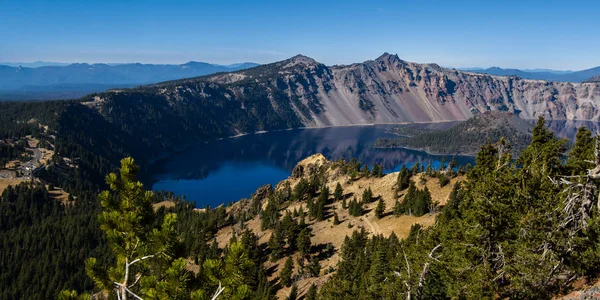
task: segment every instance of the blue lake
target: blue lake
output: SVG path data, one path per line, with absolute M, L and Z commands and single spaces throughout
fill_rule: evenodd
M 297 162 L 315 153 L 320 153 L 333 160 L 343 158 L 347 160 L 355 158 L 371 167 L 374 163 L 382 164 L 387 172 L 397 171 L 403 163 L 410 167 L 416 163 L 439 166 L 441 157 L 418 151 L 402 149 L 377 149 L 372 146 L 377 138 L 394 136 L 386 132 L 391 126 L 378 125 L 371 126 L 335 127 L 331 128 L 290 130 L 256 134 L 201 143 L 156 162 L 151 168 L 152 180 L 152 189 L 173 191 L 176 195 L 184 195 L 187 200 L 195 202 L 197 207 L 216 206 L 249 197 L 259 187 L 265 184 L 275 184 L 288 177 Z M 596 134 L 600 131 L 599 123 L 563 121 L 552 121 L 547 124 L 560 137 L 573 138 L 579 126 L 586 126 Z M 474 157 L 456 157 L 460 165 L 474 162 Z M 449 127 L 456 123 L 440 123 L 438 124 L 421 125 L 442 129 Z M 451 157 L 446 155 L 447 162 Z
M 354 158 L 370 166 L 376 163 L 382 164 L 387 172 L 397 171 L 403 163 L 409 167 L 416 163 L 439 166 L 441 157 L 418 151 L 399 149 L 379 149 L 372 147 L 378 137 L 393 137 L 387 131 L 390 126 L 377 126 L 361 126 L 290 130 L 248 135 L 202 143 L 157 162 L 152 166 L 153 182 L 152 189 L 173 191 L 176 195 L 184 195 L 187 200 L 195 202 L 196 207 L 215 206 L 248 197 L 259 187 L 265 184 L 275 184 L 289 176 L 297 162 L 315 153 L 320 153 L 333 160 L 343 158 L 347 160 Z M 460 164 L 473 163 L 474 159 L 470 157 L 457 157 Z M 447 127 L 452 124 L 436 124 L 436 126 Z

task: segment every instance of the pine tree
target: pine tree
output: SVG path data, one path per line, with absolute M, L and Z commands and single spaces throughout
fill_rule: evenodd
M 298 200 L 303 200 L 305 196 L 309 194 L 310 186 L 308 185 L 310 185 L 307 179 L 303 178 L 301 178 L 294 188 L 293 191 L 294 198 Z
M 402 166 L 399 173 L 398 172 L 397 185 L 397 190 L 400 191 L 404 190 L 404 189 L 408 188 L 410 180 L 410 175 L 408 170 L 405 165 L 402 165 Z
M 456 156 L 453 156 L 450 162 L 448 167 L 450 171 L 454 171 L 454 169 L 458 167 L 458 164 Z
M 338 217 L 337 212 L 334 212 L 334 217 L 333 224 L 336 225 L 340 224 L 339 218 Z
M 342 207 L 343 209 L 347 209 L 348 207 L 346 197 L 344 197 L 342 201 Z
M 311 220 L 315 218 L 317 214 L 317 209 L 315 205 L 315 203 L 312 198 L 309 198 L 307 202 L 308 213 L 309 217 Z
M 367 189 L 363 190 L 362 199 L 362 203 L 363 203 L 367 204 L 372 202 L 373 200 L 373 194 L 369 186 Z
M 289 255 L 281 271 L 280 276 L 280 282 L 283 286 L 287 286 L 287 287 L 291 286 L 292 282 L 293 262 L 292 257 L 290 256 Z
M 334 200 L 337 201 L 341 199 L 342 199 L 343 195 L 343 189 L 340 183 L 338 182 L 334 191 Z
M 290 292 L 286 300 L 296 300 L 298 296 L 298 290 L 296 284 L 292 285 Z
M 393 211 L 393 214 L 396 216 L 398 216 L 404 213 L 404 210 L 400 201 L 396 200 Z
M 574 147 L 570 152 L 566 164 L 567 168 L 569 168 L 572 175 L 576 175 L 585 174 L 588 169 L 592 169 L 595 165 L 592 163 L 595 159 L 594 152 L 595 146 L 595 142 L 596 138 L 592 138 L 592 134 L 589 130 L 584 127 L 580 127 L 577 132 Z
M 318 256 L 317 257 L 316 255 L 311 257 L 309 268 L 310 274 L 314 277 L 318 277 L 320 273 L 321 268 L 320 263 Z
M 284 252 L 284 248 L 285 244 L 283 233 L 280 226 L 277 226 L 273 232 L 269 240 L 268 245 L 269 243 L 269 248 L 271 251 L 271 261 L 275 261 L 281 258 Z
M 186 260 L 174 255 L 174 248 L 177 244 L 176 222 L 178 217 L 174 214 L 166 214 L 162 220 L 158 220 L 152 208 L 153 192 L 145 191 L 141 182 L 137 181 L 137 175 L 139 168 L 132 158 L 121 159 L 121 167 L 119 175 L 112 173 L 105 178 L 110 190 L 99 194 L 99 199 L 103 210 L 98 219 L 102 229 L 107 236 L 107 240 L 115 258 L 115 265 L 107 269 L 100 266 L 96 258 L 89 258 L 86 262 L 86 272 L 93 279 L 96 286 L 107 293 L 112 294 L 116 293 L 122 299 L 145 297 L 149 298 L 169 296 L 174 298 L 189 297 L 191 292 L 187 286 L 188 279 L 190 275 L 186 268 Z M 157 228 L 152 225 L 156 222 L 161 225 Z
M 378 202 L 377 206 L 375 210 L 375 216 L 379 219 L 383 217 L 385 210 L 385 204 L 383 201 L 383 199 L 380 199 Z
M 311 243 L 310 237 L 311 233 L 309 228 L 305 228 L 301 230 L 299 235 L 297 239 L 297 248 L 301 255 L 301 256 L 305 256 L 309 254 L 310 253 Z
M 348 208 L 349 212 L 350 215 L 355 216 L 360 216 L 364 213 L 363 209 L 363 205 L 362 202 L 358 202 L 356 198 L 356 196 L 350 203 Z
M 306 294 L 305 299 L 306 300 L 316 300 L 317 298 L 317 288 L 315 284 L 312 284 Z

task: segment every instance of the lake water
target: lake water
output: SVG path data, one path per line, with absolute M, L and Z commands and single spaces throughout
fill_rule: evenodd
M 386 132 L 391 126 L 372 126 L 333 127 L 329 128 L 289 130 L 242 136 L 199 144 L 155 163 L 151 170 L 154 182 L 152 189 L 173 191 L 177 195 L 185 195 L 187 200 L 195 202 L 196 207 L 215 206 L 248 197 L 259 187 L 265 184 L 275 184 L 289 176 L 297 162 L 313 154 L 321 153 L 331 160 L 356 158 L 371 167 L 374 163 L 382 164 L 387 172 L 397 171 L 403 163 L 409 167 L 416 163 L 439 166 L 441 157 L 418 151 L 399 149 L 377 149 L 372 146 L 378 137 L 394 137 Z M 473 163 L 473 157 L 457 157 L 459 164 Z M 448 127 L 452 124 L 435 124 L 439 127 Z
M 216 206 L 249 197 L 259 187 L 265 184 L 275 184 L 288 177 L 297 162 L 315 153 L 322 153 L 330 160 L 355 158 L 371 167 L 375 163 L 382 164 L 387 172 L 397 171 L 403 163 L 409 167 L 417 163 L 439 167 L 441 156 L 431 155 L 423 152 L 403 149 L 377 149 L 372 147 L 377 137 L 394 137 L 386 132 L 391 126 L 369 126 L 338 127 L 330 128 L 289 130 L 249 135 L 199 144 L 155 163 L 152 168 L 154 190 L 169 190 L 178 195 L 184 195 L 189 201 L 194 201 L 197 207 Z M 600 131 L 599 123 L 552 121 L 547 125 L 561 137 L 573 138 L 579 126 L 586 126 L 596 134 Z M 474 157 L 457 157 L 459 164 L 474 163 Z M 442 129 L 454 125 L 454 123 L 421 125 Z

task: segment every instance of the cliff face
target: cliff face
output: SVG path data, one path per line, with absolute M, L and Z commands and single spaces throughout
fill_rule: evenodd
M 443 68 L 434 64 L 420 64 L 403 61 L 396 56 L 387 53 L 374 60 L 345 66 L 325 66 L 308 57 L 299 55 L 287 60 L 231 73 L 226 73 L 162 83 L 131 90 L 109 92 L 99 95 L 103 101 L 100 109 L 113 107 L 126 98 L 138 100 L 140 105 L 153 106 L 152 110 L 161 109 L 163 115 L 192 122 L 205 121 L 231 132 L 244 132 L 305 126 L 310 127 L 361 124 L 466 120 L 474 114 L 489 111 L 506 111 L 514 113 L 525 119 L 534 119 L 541 115 L 550 120 L 583 120 L 600 121 L 600 82 L 579 83 L 553 82 L 472 73 Z M 103 109 L 106 118 L 111 118 L 109 109 Z M 204 117 L 198 121 L 197 113 L 202 113 Z

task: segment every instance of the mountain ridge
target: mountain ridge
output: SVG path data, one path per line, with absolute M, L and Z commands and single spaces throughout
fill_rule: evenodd
M 527 79 L 551 81 L 564 82 L 584 82 L 589 78 L 600 74 L 600 66 L 577 71 L 563 71 L 544 69 L 535 69 L 531 70 L 527 69 L 523 69 L 503 68 L 494 66 L 489 68 L 460 68 L 461 71 L 494 75 L 499 76 L 518 76 Z

